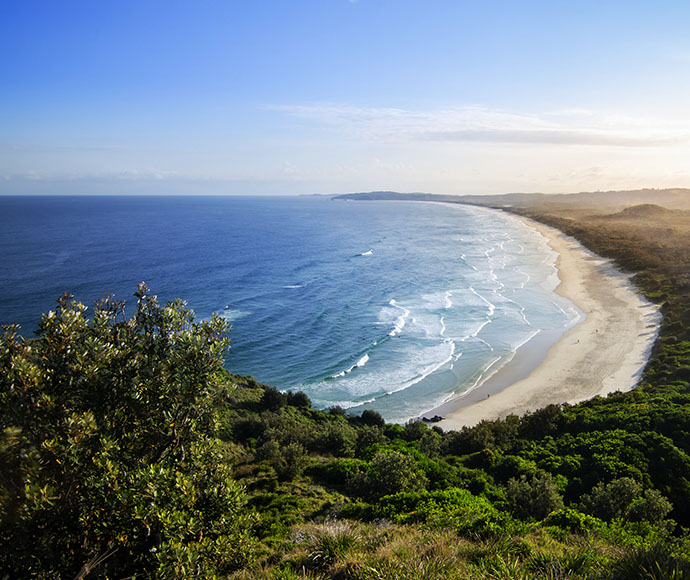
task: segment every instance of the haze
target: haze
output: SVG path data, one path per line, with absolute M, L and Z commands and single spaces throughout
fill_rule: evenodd
M 338 193 L 378 189 L 463 194 L 529 191 L 553 192 L 690 186 L 690 35 L 690 6 L 685 2 L 485 2 L 378 0 L 213 1 L 197 2 L 46 2 L 5 2 L 0 14 L 0 194 L 275 194 Z

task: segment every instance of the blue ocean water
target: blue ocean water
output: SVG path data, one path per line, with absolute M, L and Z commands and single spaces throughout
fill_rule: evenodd
M 217 313 L 232 321 L 232 345 L 226 367 L 284 389 L 304 390 L 318 407 L 375 408 L 389 420 L 402 421 L 433 408 L 453 394 L 472 390 L 512 358 L 521 345 L 540 333 L 563 331 L 580 316 L 573 305 L 552 291 L 558 282 L 555 266 L 556 255 L 539 233 L 507 214 L 477 207 L 417 202 L 345 202 L 322 197 L 6 197 L 0 198 L 0 254 L 4 258 L 0 285 L 0 324 L 19 323 L 28 337 L 36 327 L 41 313 L 53 308 L 57 298 L 68 290 L 87 305 L 111 291 L 118 298 L 129 298 L 142 279 L 162 301 L 182 297 L 201 319 Z

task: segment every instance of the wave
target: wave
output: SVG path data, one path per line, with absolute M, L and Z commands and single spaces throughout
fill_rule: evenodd
M 335 401 L 329 401 L 329 406 L 335 406 L 340 407 L 343 409 L 348 409 L 375 402 L 377 397 L 373 397 L 366 400 L 358 401 L 347 400 Z
M 469 290 L 482 301 L 487 305 L 488 309 L 487 318 L 489 318 L 494 315 L 495 309 L 495 305 L 475 290 L 474 287 L 470 286 Z
M 237 309 L 233 309 L 228 306 L 225 306 L 222 311 L 215 313 L 219 316 L 230 322 L 243 318 L 251 314 L 251 311 L 245 311 Z
M 401 312 L 394 320 L 392 331 L 390 329 L 389 336 L 393 337 L 401 334 L 406 324 L 408 318 L 410 314 L 410 310 L 398 305 L 394 299 L 389 300 L 389 305 L 395 309 Z
M 477 378 L 466 390 L 461 393 L 463 397 L 483 385 L 493 377 L 515 358 L 519 350 L 541 332 L 541 330 L 536 330 L 523 340 L 512 348 L 508 354 L 494 359 L 487 365 L 483 369 L 479 374 Z
M 287 285 L 283 286 L 283 289 L 297 289 L 302 288 L 305 286 L 301 284 L 296 284 L 294 285 Z
M 446 339 L 443 344 L 448 345 L 450 349 L 447 355 L 439 361 L 432 362 L 424 368 L 417 372 L 416 376 L 411 378 L 394 388 L 386 388 L 385 391 L 388 395 L 405 390 L 417 384 L 442 367 L 453 360 L 453 356 L 455 352 L 455 344 L 451 339 Z
M 407 365 L 376 369 L 362 374 L 350 373 L 359 366 L 363 366 L 368 360 L 368 355 L 364 355 L 357 364 L 318 384 L 310 386 L 311 395 L 314 399 L 326 401 L 330 404 L 336 404 L 344 408 L 349 408 L 366 404 L 400 391 L 404 391 L 422 381 L 430 375 L 455 360 L 455 343 L 448 339 L 437 346 L 417 351 L 417 356 L 406 356 Z
M 358 254 L 358 256 L 368 256 L 373 255 L 373 249 L 371 249 L 362 253 Z
M 347 369 L 331 376 L 333 379 L 345 376 L 355 370 L 355 369 L 363 367 L 370 359 L 369 354 L 365 353 L 358 361 Z
M 467 255 L 463 253 L 463 254 L 460 255 L 460 259 L 465 265 L 469 267 L 473 270 L 477 272 L 478 270 L 476 267 L 467 260 Z

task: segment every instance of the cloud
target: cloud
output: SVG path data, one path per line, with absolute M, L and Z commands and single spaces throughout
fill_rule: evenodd
M 198 177 L 185 176 L 175 171 L 161 170 L 153 168 L 143 169 L 128 169 L 117 172 L 90 173 L 86 172 L 51 172 L 31 170 L 22 173 L 8 174 L 3 175 L 4 181 L 18 181 L 75 182 L 82 181 L 86 182 L 101 181 L 153 181 L 176 180 L 198 180 Z
M 565 130 L 491 130 L 467 130 L 434 132 L 427 134 L 429 140 L 445 141 L 501 143 L 520 143 L 566 145 L 613 146 L 624 147 L 649 147 L 673 145 L 685 141 L 678 137 L 662 137 L 618 135 L 591 131 Z
M 425 111 L 386 107 L 376 108 L 326 104 L 322 105 L 283 105 L 266 107 L 316 126 L 338 130 L 346 137 L 373 141 L 394 140 L 452 142 L 471 142 L 517 144 L 634 147 L 664 147 L 688 142 L 690 138 L 690 126 L 673 125 L 656 120 L 615 115 L 604 115 L 588 110 L 575 108 L 534 114 L 502 111 L 482 106 L 472 106 Z
M 27 154 L 48 153 L 75 153 L 98 152 L 104 152 L 108 153 L 126 150 L 123 146 L 74 146 L 52 145 L 35 145 L 0 144 L 0 153 L 6 154 L 13 153 Z

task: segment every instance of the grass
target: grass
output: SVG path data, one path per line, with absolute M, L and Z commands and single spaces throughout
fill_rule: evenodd
M 646 548 L 622 548 L 595 536 L 573 535 L 555 538 L 542 528 L 537 527 L 527 535 L 498 537 L 487 540 L 471 540 L 461 537 L 451 530 L 387 523 L 366 523 L 337 520 L 330 520 L 319 524 L 309 524 L 295 527 L 291 536 L 266 557 L 256 568 L 239 572 L 231 577 L 235 580 L 494 580 L 682 580 L 690 578 L 690 562 L 683 546 L 659 544 Z

